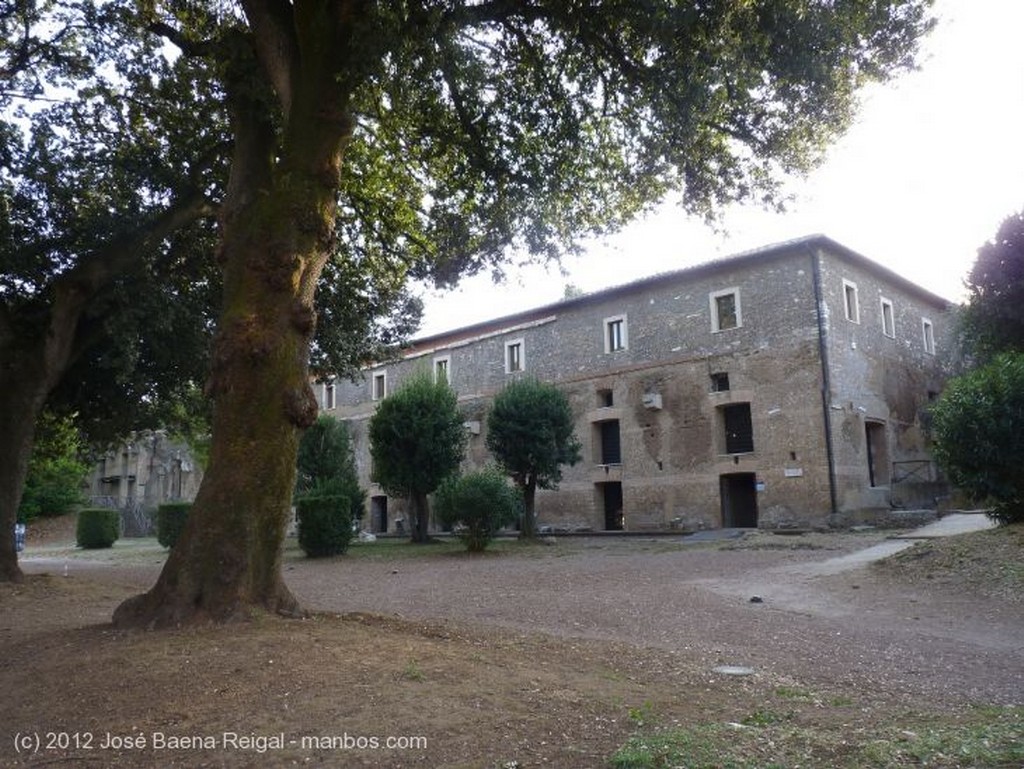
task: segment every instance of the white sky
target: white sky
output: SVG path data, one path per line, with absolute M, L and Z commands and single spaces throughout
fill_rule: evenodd
M 1024 0 L 937 0 L 934 10 L 940 24 L 923 45 L 920 70 L 864 93 L 859 118 L 844 138 L 830 148 L 825 163 L 805 179 L 792 183 L 797 198 L 784 215 L 747 207 L 728 210 L 724 219 L 725 233 L 717 233 L 669 204 L 613 237 L 589 243 L 584 256 L 564 261 L 565 276 L 556 268 L 535 266 L 512 271 L 504 285 L 495 286 L 487 274 L 466 280 L 452 293 L 426 292 L 424 321 L 419 337 L 560 300 L 567 282 L 589 292 L 807 234 L 823 233 L 949 300 L 963 299 L 963 282 L 981 245 L 993 236 L 1004 218 L 1024 207 L 1024 4 Z

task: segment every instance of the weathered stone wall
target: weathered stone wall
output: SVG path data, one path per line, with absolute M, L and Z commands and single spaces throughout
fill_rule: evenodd
M 385 373 L 389 393 L 416 370 L 432 371 L 438 359 L 445 358 L 449 380 L 460 397 L 470 434 L 467 468 L 486 464 L 486 403 L 512 377 L 526 375 L 557 384 L 570 397 L 584 461 L 566 470 L 560 489 L 537 494 L 540 523 L 569 529 L 606 527 L 604 499 L 610 484 L 622 484 L 622 526 L 628 530 L 719 527 L 725 524 L 723 487 L 733 475 L 755 490 L 758 526 L 820 526 L 833 522 L 825 415 L 830 419 L 839 516 L 900 504 L 897 483 L 870 485 L 864 420 L 883 426 L 885 463 L 928 462 L 927 441 L 921 427 L 920 410 L 941 387 L 950 324 L 928 295 L 844 252 L 818 251 L 800 243 L 642 281 L 422 343 L 406 359 L 368 370 L 363 382 L 337 384 L 334 414 L 352 421 L 360 471 L 368 483 L 370 472 L 364 425 L 374 406 L 370 395 L 374 375 Z M 725 437 L 724 408 L 748 403 L 754 450 L 729 454 Z M 724 291 L 738 296 L 738 326 L 717 330 L 712 297 Z M 602 458 L 601 423 L 618 420 L 622 461 L 609 463 Z M 856 286 L 860 322 L 845 320 L 843 279 Z M 931 318 L 938 355 L 926 354 L 921 347 L 921 316 Z M 880 296 L 893 303 L 895 339 L 882 332 Z M 608 321 L 622 321 L 624 349 L 608 350 Z M 507 373 L 507 345 L 520 344 L 523 372 Z M 827 353 L 830 391 L 823 394 L 822 349 Z M 712 375 L 728 375 L 728 389 L 713 385 Z M 816 260 L 823 302 L 815 302 Z M 914 487 L 915 505 L 923 493 Z

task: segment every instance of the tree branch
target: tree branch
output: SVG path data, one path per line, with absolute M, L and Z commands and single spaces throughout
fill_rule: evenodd
M 253 32 L 255 50 L 266 74 L 278 96 L 283 114 L 288 116 L 294 97 L 294 78 L 298 75 L 299 49 L 295 31 L 292 5 L 282 0 L 240 0 Z

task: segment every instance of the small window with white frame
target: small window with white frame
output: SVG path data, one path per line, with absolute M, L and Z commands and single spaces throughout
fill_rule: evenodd
M 881 314 L 881 320 L 883 333 L 886 337 L 895 338 L 895 323 L 893 302 L 885 297 L 880 298 Z
M 712 332 L 719 332 L 741 327 L 742 321 L 740 294 L 739 288 L 735 287 L 712 292 L 709 296 Z
M 336 406 L 336 388 L 334 380 L 331 380 L 323 384 L 323 396 L 322 405 L 325 410 L 333 410 Z
M 843 278 L 843 295 L 845 315 L 846 319 L 854 323 L 860 323 L 859 305 L 859 301 L 857 285 L 851 281 Z
M 433 362 L 434 382 L 451 383 L 451 356 L 442 356 L 434 358 Z
M 627 319 L 626 315 L 619 315 L 603 319 L 604 335 L 604 348 L 606 353 L 610 353 L 627 349 L 628 347 L 628 336 Z
M 935 355 L 935 350 L 934 327 L 932 321 L 927 318 L 922 318 L 922 338 L 925 354 Z
M 525 347 L 523 339 L 516 339 L 505 342 L 505 373 L 516 373 L 525 370 Z
M 387 396 L 387 380 L 386 371 L 379 371 L 373 373 L 371 381 L 371 392 L 372 400 L 376 401 L 381 400 Z

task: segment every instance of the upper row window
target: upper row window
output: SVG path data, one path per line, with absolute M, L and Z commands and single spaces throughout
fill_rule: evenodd
M 625 315 L 620 315 L 604 319 L 604 326 L 605 332 L 604 336 L 605 352 L 609 353 L 627 349 L 628 345 L 628 338 L 627 319 Z
M 433 362 L 434 381 L 448 383 L 451 381 L 450 376 L 450 356 L 435 358 Z
M 711 318 L 712 332 L 718 332 L 740 327 L 742 326 L 740 295 L 739 289 L 735 287 L 714 292 L 709 295 Z
M 525 370 L 525 359 L 524 340 L 520 339 L 516 339 L 505 343 L 505 373 L 513 373 Z
M 895 339 L 895 328 L 894 309 L 892 301 L 883 297 L 880 299 L 881 307 L 882 329 L 885 336 Z
M 387 395 L 386 376 L 386 372 L 382 371 L 373 374 L 371 385 L 371 393 L 373 401 L 381 400 Z
M 922 324 L 923 344 L 925 353 L 933 355 L 935 354 L 934 328 L 932 322 L 926 318 L 922 318 Z
M 860 323 L 860 313 L 858 291 L 856 284 L 844 278 L 843 283 L 843 291 L 845 314 L 847 320 L 856 323 Z

